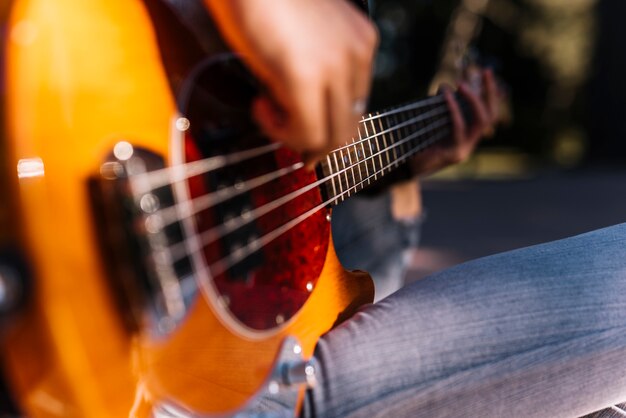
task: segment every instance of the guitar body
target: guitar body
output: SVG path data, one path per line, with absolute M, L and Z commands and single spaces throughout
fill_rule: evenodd
M 164 51 L 164 27 L 155 28 L 154 8 L 164 8 L 155 1 L 123 0 L 14 0 L 10 10 L 3 72 L 6 86 L 3 141 L 13 194 L 2 198 L 15 208 L 12 214 L 12 248 L 21 250 L 31 269 L 32 292 L 26 305 L 4 334 L 1 343 L 3 364 L 12 393 L 27 417 L 150 417 L 154 406 L 166 402 L 201 416 L 227 413 L 243 406 L 266 381 L 285 336 L 297 337 L 307 358 L 312 354 L 317 339 L 336 323 L 340 314 L 347 314 L 373 297 L 373 287 L 367 275 L 346 272 L 340 265 L 333 250 L 328 223 L 303 224 L 301 232 L 326 240 L 320 266 L 300 265 L 300 271 L 316 271 L 316 286 L 294 315 L 273 328 L 259 325 L 230 326 L 211 290 L 199 290 L 174 328 L 160 334 L 141 327 L 129 326 L 119 302 L 110 267 L 112 261 L 101 247 L 102 224 L 95 212 L 89 185 L 120 140 L 164 158 L 166 166 L 189 161 L 191 146 L 173 140 L 172 122 L 181 116 L 180 86 L 199 60 L 205 59 L 205 52 L 193 45 L 178 44 L 179 53 Z M 313 250 L 297 248 L 307 241 L 300 239 L 291 251 L 275 255 L 287 259 Z M 15 169 L 19 165 L 30 174 L 18 178 Z

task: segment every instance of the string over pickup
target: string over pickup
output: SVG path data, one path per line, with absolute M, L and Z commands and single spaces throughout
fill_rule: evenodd
M 116 145 L 109 159 L 101 166 L 100 175 L 91 178 L 90 189 L 98 233 L 112 287 L 125 314 L 126 323 L 135 331 L 140 330 L 155 335 L 167 335 L 183 320 L 194 297 L 197 289 L 193 276 L 191 262 L 184 251 L 181 257 L 171 252 L 177 243 L 184 242 L 184 230 L 179 221 L 166 223 L 160 213 L 175 206 L 174 192 L 171 184 L 152 186 L 150 180 L 157 173 L 165 168 L 163 158 L 148 151 L 136 148 L 123 140 Z

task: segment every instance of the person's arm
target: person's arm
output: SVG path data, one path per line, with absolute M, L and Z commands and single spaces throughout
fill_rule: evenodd
M 309 168 L 330 151 L 344 144 L 356 134 L 357 124 L 364 109 L 359 109 L 368 97 L 371 81 L 373 60 L 378 40 L 377 32 L 367 16 L 346 0 L 275 0 L 269 1 L 249 0 L 204 0 L 232 48 L 240 54 L 260 80 L 265 83 L 271 97 L 261 97 L 254 103 L 254 111 L 257 121 L 268 136 L 301 153 Z M 462 84 L 459 91 L 471 105 L 475 117 L 471 126 L 466 127 L 457 104 L 449 90 L 444 93 L 451 111 L 454 132 L 451 141 L 420 154 L 413 161 L 414 173 L 420 174 L 434 171 L 465 158 L 473 149 L 484 132 L 491 130 L 495 119 L 492 115 L 495 93 L 492 75 L 486 75 L 487 95 L 479 97 Z
M 355 104 L 364 103 L 369 94 L 373 58 L 378 38 L 375 28 L 364 13 L 345 0 L 274 0 L 270 1 L 248 0 L 204 0 L 219 26 L 225 38 L 235 51 L 239 52 L 255 74 L 264 82 L 272 97 L 258 99 L 254 107 L 255 115 L 262 128 L 270 137 L 302 153 L 309 167 L 326 153 L 343 144 L 356 133 L 357 122 L 361 115 Z

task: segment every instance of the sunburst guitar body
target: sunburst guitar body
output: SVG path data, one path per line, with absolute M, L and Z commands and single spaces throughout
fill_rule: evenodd
M 316 173 L 305 171 L 297 155 L 262 138 L 249 118 L 249 103 L 261 88 L 232 55 L 220 52 L 221 42 L 203 36 L 188 15 L 174 13 L 170 4 L 154 0 L 15 0 L 8 3 L 2 50 L 3 102 L 2 158 L 9 184 L 2 198 L 4 226 L 4 254 L 20 254 L 27 268 L 19 268 L 16 256 L 5 256 L 0 272 L 13 272 L 20 282 L 30 282 L 27 299 L 2 327 L 2 365 L 11 393 L 25 417 L 145 417 L 168 413 L 202 417 L 221 416 L 240 412 L 271 380 L 287 336 L 298 341 L 289 347 L 303 359 L 309 358 L 320 335 L 372 297 L 373 287 L 367 275 L 346 272 L 335 257 L 330 232 L 330 211 L 316 182 Z

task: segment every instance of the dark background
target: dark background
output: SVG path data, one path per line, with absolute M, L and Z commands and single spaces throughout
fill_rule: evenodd
M 626 159 L 626 50 L 623 46 L 626 42 L 626 2 L 619 0 L 489 0 L 483 16 L 481 29 L 474 44 L 480 55 L 479 61 L 493 67 L 507 85 L 511 97 L 512 122 L 500 128 L 494 139 L 481 143 L 475 157 L 462 166 L 424 180 L 424 202 L 427 212 L 421 248 L 414 256 L 411 280 L 461 261 L 502 251 L 565 237 L 621 222 L 626 221 L 626 171 L 623 164 Z M 424 95 L 437 67 L 441 47 L 451 16 L 461 2 L 456 0 L 377 0 L 371 3 L 373 16 L 382 34 L 371 107 L 377 109 Z
M 552 163 L 555 144 L 562 133 L 574 130 L 585 144 L 582 159 L 568 165 L 610 160 L 621 162 L 626 156 L 626 143 L 623 139 L 626 134 L 626 86 L 622 75 L 626 73 L 626 52 L 623 47 L 626 36 L 626 28 L 622 21 L 626 13 L 626 3 L 619 0 L 577 0 L 573 1 L 533 0 L 489 0 L 483 19 L 482 29 L 474 43 L 481 56 L 478 60 L 493 67 L 510 88 L 514 115 L 513 124 L 501 130 L 497 137 L 482 147 L 508 146 L 542 159 L 547 163 Z M 459 4 L 459 0 L 370 0 L 372 14 L 382 36 L 372 103 L 372 108 L 381 108 L 425 94 L 437 66 L 441 45 L 452 13 Z

